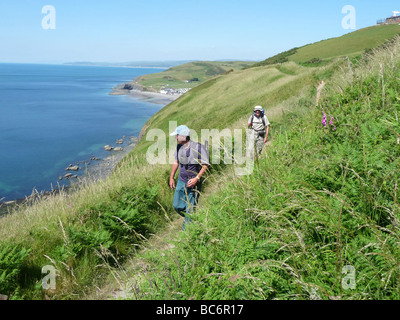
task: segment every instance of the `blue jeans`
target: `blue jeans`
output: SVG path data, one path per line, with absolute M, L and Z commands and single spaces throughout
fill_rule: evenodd
M 200 194 L 201 187 L 201 183 L 199 181 L 194 188 L 188 188 L 184 182 L 178 179 L 173 199 L 173 207 L 177 213 L 185 218 L 183 224 L 183 230 L 185 230 L 185 225 L 191 222 L 190 216 L 194 211 L 197 205 Z

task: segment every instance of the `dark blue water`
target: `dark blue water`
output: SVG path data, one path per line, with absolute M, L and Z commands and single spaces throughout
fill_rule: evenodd
M 117 84 L 129 81 L 140 75 L 163 71 L 159 69 L 150 69 L 72 66 L 13 64 L 0 64 L 0 202 L 24 197 L 31 194 L 33 189 L 40 191 L 50 190 L 52 185 L 56 185 L 60 175 L 64 175 L 67 166 L 76 162 L 88 160 L 91 156 L 104 157 L 106 152 L 102 149 L 107 144 L 115 146 L 115 141 L 125 136 L 138 136 L 142 127 L 149 118 L 164 106 L 125 96 L 108 95 Z

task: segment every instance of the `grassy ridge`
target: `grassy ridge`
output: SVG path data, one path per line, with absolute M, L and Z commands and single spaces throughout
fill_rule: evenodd
M 325 40 L 304 46 L 300 48 L 295 48 L 267 59 L 250 67 L 280 63 L 288 61 L 293 61 L 302 64 L 312 61 L 315 63 L 321 63 L 321 61 L 331 61 L 334 57 L 346 56 L 350 57 L 361 54 L 365 51 L 376 47 L 391 39 L 400 33 L 400 26 L 396 24 L 397 25 L 379 25 L 366 28 L 352 32 L 340 37 Z
M 233 61 L 211 61 L 203 62 L 199 61 L 197 62 L 192 62 L 173 67 L 160 73 L 152 74 L 141 76 L 135 79 L 135 83 L 147 89 L 158 90 L 165 86 L 169 86 L 176 89 L 183 88 L 192 88 L 216 76 L 232 71 L 239 70 L 252 64 L 251 62 Z M 196 81 L 186 82 L 191 80 L 196 78 Z

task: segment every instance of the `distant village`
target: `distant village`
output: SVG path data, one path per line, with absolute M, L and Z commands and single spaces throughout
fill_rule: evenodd
M 178 89 L 167 87 L 162 87 L 159 91 L 159 93 L 163 94 L 174 95 L 181 95 L 189 91 L 192 88 L 182 88 Z

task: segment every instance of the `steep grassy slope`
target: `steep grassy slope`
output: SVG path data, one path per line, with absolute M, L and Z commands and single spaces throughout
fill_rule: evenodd
M 267 65 L 289 61 L 293 61 L 297 63 L 306 63 L 312 61 L 315 63 L 321 63 L 321 61 L 329 61 L 333 58 L 346 55 L 350 57 L 361 54 L 365 51 L 376 47 L 391 39 L 400 33 L 400 25 L 377 25 L 352 32 L 343 36 L 322 41 L 304 46 L 300 48 L 295 48 L 277 55 L 273 57 L 269 58 L 264 61 L 253 65 L 254 66 Z
M 6 273 L 11 276 L 4 293 L 19 294 L 26 298 L 41 298 L 46 294 L 56 299 L 81 297 L 93 283 L 99 284 L 104 274 L 116 268 L 152 234 L 156 233 L 168 222 L 179 217 L 172 208 L 172 193 L 167 183 L 171 165 L 151 165 L 146 160 L 147 147 L 151 144 L 144 136 L 136 148 L 119 165 L 116 171 L 109 179 L 85 186 L 73 193 L 66 192 L 41 200 L 37 200 L 34 205 L 27 208 L 21 208 L 19 212 L 1 219 L 0 232 L 2 240 L 0 250 L 4 249 L 7 257 L 17 246 L 31 251 L 15 266 L 10 266 Z M 195 130 L 203 129 L 244 128 L 255 104 L 264 104 L 269 118 L 274 124 L 274 130 L 283 130 L 288 124 L 282 116 L 295 109 L 307 109 L 315 98 L 316 79 L 325 73 L 326 69 L 313 70 L 290 63 L 283 67 L 257 68 L 247 71 L 239 71 L 220 76 L 194 89 L 174 102 L 157 114 L 146 124 L 147 130 L 160 129 L 169 135 L 169 121 L 176 121 L 180 124 L 185 123 Z M 50 264 L 58 270 L 59 278 L 56 291 L 51 292 L 43 290 L 40 285 L 41 267 Z M 22 293 L 12 291 L 13 285 L 21 281 Z M 217 174 L 214 169 L 214 177 L 209 178 L 207 185 L 211 186 Z M 300 97 L 304 97 L 304 102 L 297 102 Z
M 128 297 L 150 299 L 267 299 L 383 299 L 398 300 L 400 296 L 400 236 L 399 158 L 400 154 L 400 85 L 398 77 L 400 70 L 400 38 L 392 47 L 376 52 L 360 65 L 346 68 L 330 80 L 324 99 L 319 104 L 290 122 L 291 127 L 282 134 L 277 135 L 260 160 L 251 176 L 238 177 L 227 172 L 221 177 L 220 182 L 193 217 L 193 222 L 170 249 L 148 251 L 141 256 L 146 273 L 138 267 L 130 281 L 135 284 Z
M 154 115 L 144 126 L 148 130 L 157 128 L 168 134 L 170 121 L 176 121 L 178 125 L 185 124 L 198 133 L 203 129 L 246 128 L 247 120 L 256 104 L 264 106 L 269 117 L 276 117 L 276 107 L 280 105 L 280 114 L 295 107 L 290 101 L 303 95 L 313 96 L 317 82 L 330 74 L 327 70 L 333 69 L 333 66 L 316 70 L 299 66 L 294 63 L 288 63 L 283 66 L 275 66 L 254 68 L 238 71 L 217 77 L 193 89 L 187 94 L 181 97 Z M 152 142 L 148 142 L 143 138 L 132 154 L 139 154 L 145 151 Z M 270 114 L 270 109 L 275 109 L 274 114 Z

